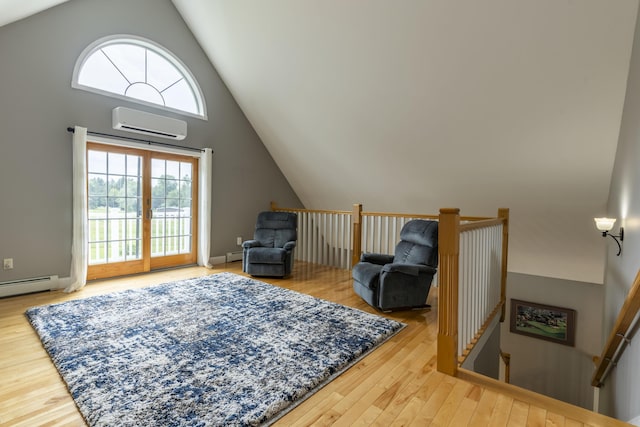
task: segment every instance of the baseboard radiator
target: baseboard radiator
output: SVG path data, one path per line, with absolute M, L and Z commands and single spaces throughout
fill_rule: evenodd
M 14 280 L 12 281 L 0 282 L 0 297 L 4 297 L 30 293 L 56 289 L 58 284 L 58 278 L 57 274 L 52 276 L 47 276 Z
M 243 252 L 241 251 L 237 251 L 233 252 L 227 252 L 226 255 L 226 261 L 227 263 L 235 261 L 241 261 L 243 256 Z

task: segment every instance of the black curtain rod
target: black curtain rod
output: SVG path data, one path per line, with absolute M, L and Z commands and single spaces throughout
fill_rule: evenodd
M 186 147 L 174 144 L 159 142 L 137 138 L 123 136 L 111 134 L 97 132 L 87 131 L 87 134 L 98 136 L 101 136 L 126 140 L 135 142 L 144 143 L 148 145 L 158 145 L 167 147 L 178 148 L 184 150 L 203 152 L 206 151 L 203 149 L 190 147 Z M 76 131 L 73 127 L 68 127 L 66 131 L 73 133 Z

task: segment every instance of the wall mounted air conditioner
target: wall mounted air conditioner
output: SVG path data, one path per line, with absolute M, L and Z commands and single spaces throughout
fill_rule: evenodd
M 136 110 L 123 107 L 117 107 L 112 110 L 112 122 L 113 128 L 126 131 L 144 134 L 150 136 L 155 136 L 177 140 L 181 140 L 185 138 L 187 134 L 187 123 L 184 121 Z

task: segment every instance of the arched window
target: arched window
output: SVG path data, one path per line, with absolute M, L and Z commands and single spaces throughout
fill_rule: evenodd
M 72 87 L 162 108 L 206 119 L 206 108 L 202 93 L 195 79 L 186 66 L 174 55 L 166 49 L 152 41 L 140 37 L 119 35 L 102 38 L 89 45 L 82 53 L 76 63 L 73 74 Z

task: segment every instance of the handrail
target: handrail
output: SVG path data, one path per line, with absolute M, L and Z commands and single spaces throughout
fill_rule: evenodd
M 629 332 L 633 330 L 637 315 L 640 310 L 640 269 L 632 286 L 621 308 L 617 319 L 611 332 L 601 355 L 597 360 L 597 365 L 592 380 L 592 386 L 601 388 L 607 375 L 620 358 L 626 345 L 630 342 Z
M 302 212 L 327 213 L 328 214 L 350 214 L 352 211 L 344 210 L 320 210 L 316 209 L 294 208 L 288 208 L 278 207 L 275 202 L 271 202 L 271 211 Z
M 476 229 L 488 227 L 496 225 L 502 225 L 505 221 L 501 218 L 492 218 L 490 219 L 482 219 L 476 220 L 472 222 L 462 223 L 460 225 L 460 232 L 468 231 Z M 462 216 L 459 220 L 463 221 Z
M 397 213 L 379 212 L 375 212 L 363 211 L 362 216 L 390 217 L 409 218 L 424 219 L 428 219 L 437 220 L 439 215 L 427 214 L 417 214 Z
M 381 212 L 367 211 L 363 211 L 361 215 L 366 216 L 394 217 L 412 218 L 419 219 L 427 219 L 438 220 L 440 215 L 430 214 L 420 214 L 398 213 Z M 478 216 L 460 216 L 461 221 L 474 221 L 493 220 L 494 218 L 490 217 Z

